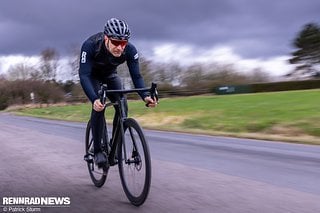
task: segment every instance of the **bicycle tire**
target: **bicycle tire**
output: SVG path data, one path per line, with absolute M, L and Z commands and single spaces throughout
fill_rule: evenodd
M 100 169 L 95 165 L 94 160 L 93 146 L 93 141 L 91 127 L 91 122 L 89 119 L 89 121 L 86 128 L 85 149 L 86 155 L 89 159 L 87 161 L 87 165 L 90 176 L 90 177 L 92 181 L 96 187 L 102 187 L 104 184 L 106 180 L 109 168 L 108 166 L 105 166 L 101 169 Z M 104 131 L 103 138 L 104 136 L 103 140 L 107 140 L 105 138 L 106 131 L 105 133 Z M 106 130 L 106 128 L 104 126 L 105 132 Z
M 118 156 L 118 164 L 119 170 L 122 186 L 126 195 L 129 200 L 133 205 L 138 206 L 142 205 L 145 201 L 149 193 L 151 182 L 151 161 L 150 154 L 147 142 L 145 138 L 142 130 L 138 123 L 132 118 L 128 118 L 124 123 L 125 140 L 120 140 L 118 144 L 117 152 Z M 139 175 L 142 179 L 139 184 L 137 179 L 139 171 L 143 174 Z M 132 137 L 136 140 L 133 143 Z M 133 176 L 129 173 L 135 173 Z M 128 176 L 127 172 L 130 174 Z

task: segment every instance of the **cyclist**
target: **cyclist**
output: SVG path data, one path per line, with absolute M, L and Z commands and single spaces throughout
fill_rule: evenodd
M 122 85 L 121 80 L 117 73 L 117 66 L 125 62 L 127 63 L 128 69 L 135 88 L 141 88 L 145 87 L 144 81 L 139 70 L 139 57 L 135 46 L 128 41 L 130 37 L 130 30 L 126 22 L 115 18 L 110 18 L 106 23 L 104 27 L 104 32 L 100 32 L 89 37 L 83 44 L 81 49 L 79 73 L 80 81 L 82 88 L 89 99 L 92 103 L 91 120 L 92 130 L 92 134 L 94 142 L 94 162 L 100 167 L 107 162 L 106 156 L 101 152 L 100 143 L 102 136 L 104 121 L 104 116 L 105 106 L 100 101 L 98 92 L 101 83 L 107 84 L 108 89 L 116 90 L 117 89 L 122 89 Z M 156 101 L 155 101 L 145 93 L 138 93 L 142 99 L 152 107 L 156 107 Z M 116 110 L 113 122 L 114 127 L 115 127 L 119 112 Z M 115 97 L 111 95 L 107 97 L 112 101 L 115 101 Z

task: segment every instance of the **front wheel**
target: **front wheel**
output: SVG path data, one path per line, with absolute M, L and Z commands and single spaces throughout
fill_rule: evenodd
M 119 164 L 118 162 L 120 176 L 122 185 L 125 193 L 129 200 L 133 205 L 138 206 L 142 205 L 145 201 L 148 195 L 150 187 L 151 181 L 151 160 L 148 145 L 145 138 L 141 128 L 137 122 L 133 119 L 129 118 L 124 122 L 124 138 L 119 141 L 118 152 L 118 156 Z

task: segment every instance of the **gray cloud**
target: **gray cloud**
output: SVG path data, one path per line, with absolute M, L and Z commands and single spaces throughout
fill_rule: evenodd
M 88 36 L 103 29 L 104 22 L 111 17 L 118 17 L 127 20 L 133 32 L 133 42 L 139 43 L 140 51 L 149 51 L 152 45 L 166 42 L 186 44 L 205 49 L 224 45 L 232 47 L 236 53 L 244 57 L 259 58 L 288 54 L 291 50 L 291 41 L 304 24 L 311 22 L 320 22 L 319 10 L 320 6 L 320 0 L 282 0 L 276 1 L 250 0 L 201 0 L 197 1 L 191 0 L 165 0 L 159 1 L 139 0 L 133 1 L 119 0 L 115 1 L 103 0 L 93 0 L 89 1 L 81 0 L 57 0 L 53 1 L 33 0 L 22 1 L 18 0 L 3 0 L 0 6 L 0 55 L 17 54 L 23 54 L 28 55 L 37 54 L 46 47 L 54 47 L 61 53 L 66 52 L 69 46 L 75 44 L 80 45 Z

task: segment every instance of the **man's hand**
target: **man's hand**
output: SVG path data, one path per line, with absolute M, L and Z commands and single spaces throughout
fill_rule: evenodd
M 99 99 L 96 99 L 93 104 L 93 109 L 98 112 L 102 111 L 104 109 L 104 105 L 101 103 Z
M 144 99 L 145 103 L 147 103 L 149 107 L 156 107 L 157 106 L 157 102 L 154 100 L 149 96 L 148 96 Z

